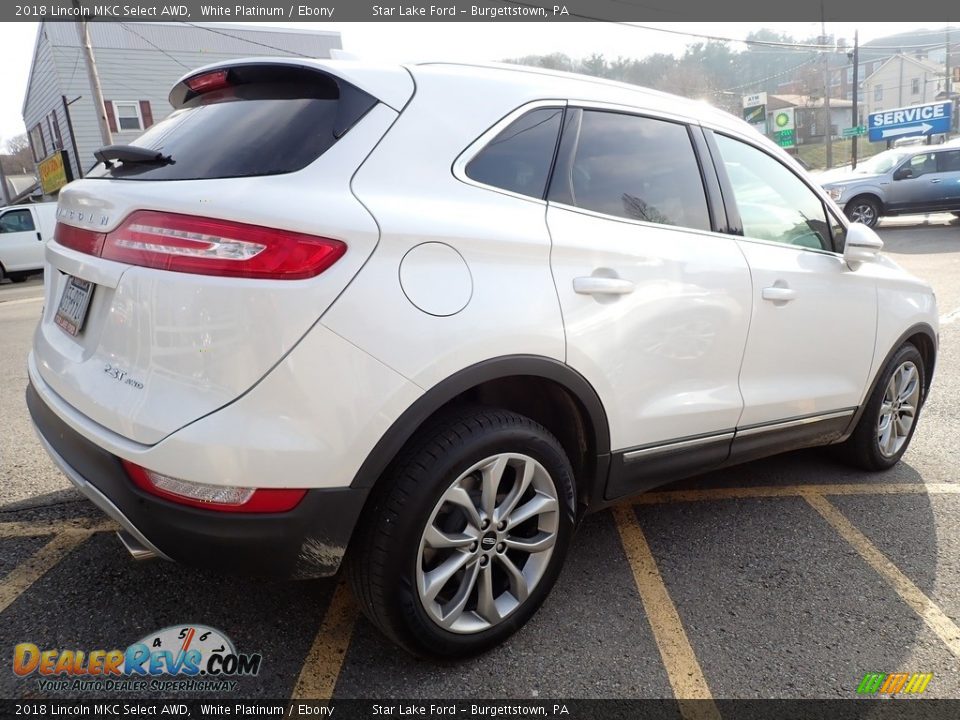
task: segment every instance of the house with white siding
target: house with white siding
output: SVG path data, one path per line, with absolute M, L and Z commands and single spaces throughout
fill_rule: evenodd
M 170 88 L 189 70 L 218 61 L 257 56 L 303 56 L 328 59 L 341 45 L 340 33 L 298 30 L 242 25 L 168 23 L 98 22 L 89 24 L 89 32 L 105 104 L 105 112 L 115 144 L 127 144 L 154 123 L 164 119 L 172 110 L 167 98 Z M 72 178 L 82 177 L 95 163 L 93 152 L 103 145 L 86 69 L 79 29 L 74 22 L 43 22 L 39 25 L 22 113 L 36 164 L 64 151 Z

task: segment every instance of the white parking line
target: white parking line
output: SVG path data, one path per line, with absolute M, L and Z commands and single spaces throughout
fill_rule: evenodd
M 0 300 L 0 308 L 17 305 L 44 301 L 42 295 L 41 297 L 29 298 L 13 300 Z

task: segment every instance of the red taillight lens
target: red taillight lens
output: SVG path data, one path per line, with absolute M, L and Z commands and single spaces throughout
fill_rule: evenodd
M 60 242 L 61 228 L 69 228 L 62 233 L 69 247 L 123 263 L 185 273 L 265 279 L 303 279 L 318 275 L 338 260 L 346 252 L 346 245 L 340 241 L 293 232 L 221 220 L 152 211 L 133 212 L 116 230 L 104 235 L 58 224 L 56 239 Z M 100 237 L 100 246 L 89 240 L 83 241 L 84 234 Z
M 55 241 L 66 247 L 88 254 L 100 256 L 106 235 L 63 224 L 58 222 L 55 229 Z
M 258 513 L 273 513 L 284 512 L 294 509 L 306 495 L 307 489 L 269 489 L 211 485 L 186 481 L 152 471 L 123 459 L 123 465 L 134 484 L 147 493 L 182 505 L 223 512 Z
M 229 86 L 227 70 L 217 70 L 192 77 L 185 80 L 184 82 L 190 90 L 196 93 L 203 93 L 221 89 L 225 87 Z

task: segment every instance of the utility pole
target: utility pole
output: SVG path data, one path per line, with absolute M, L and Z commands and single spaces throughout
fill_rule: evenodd
M 946 99 L 951 102 L 951 111 L 957 110 L 953 105 L 951 82 L 951 71 L 950 42 L 950 27 L 948 22 L 945 31 L 945 81 Z M 949 137 L 949 130 L 946 136 Z
M 859 53 L 858 30 L 855 30 L 854 39 L 853 60 L 853 71 L 852 80 L 853 84 L 852 93 L 852 127 L 859 127 L 858 98 L 859 72 Z M 852 169 L 856 169 L 857 164 L 858 136 L 854 135 L 852 138 L 851 149 L 851 157 Z
M 77 31 L 84 50 L 85 61 L 95 110 L 97 115 L 103 145 L 109 145 L 114 144 L 106 116 L 105 105 L 90 38 L 88 23 L 85 19 L 76 22 Z M 73 6 L 79 11 L 81 10 L 79 0 L 72 0 Z
M 826 166 L 829 170 L 832 166 L 832 144 L 831 125 L 830 100 L 830 85 L 829 56 L 824 48 L 823 53 L 824 87 L 824 97 L 825 131 Z M 821 0 L 821 46 L 827 45 L 827 36 L 825 26 L 825 20 L 823 0 Z

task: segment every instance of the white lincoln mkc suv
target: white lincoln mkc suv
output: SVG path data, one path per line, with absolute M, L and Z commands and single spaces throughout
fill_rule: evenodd
M 910 442 L 933 375 L 939 338 L 932 290 L 880 253 L 883 244 L 871 229 L 850 221 L 795 162 L 741 121 L 699 102 L 621 84 L 532 69 L 442 63 L 386 67 L 348 61 L 257 59 L 217 64 L 189 73 L 169 93 L 173 112 L 130 145 L 101 147 L 96 169 L 60 192 L 56 236 L 45 249 L 46 304 L 29 359 L 28 406 L 44 446 L 70 480 L 117 523 L 129 551 L 221 570 L 308 578 L 333 574 L 344 563 L 361 607 L 382 632 L 416 655 L 453 658 L 486 650 L 523 626 L 550 592 L 583 515 L 673 479 L 798 448 L 834 444 L 859 467 L 879 471 L 897 463 Z

